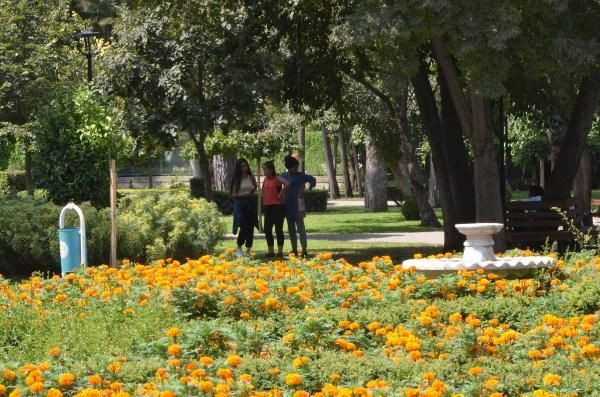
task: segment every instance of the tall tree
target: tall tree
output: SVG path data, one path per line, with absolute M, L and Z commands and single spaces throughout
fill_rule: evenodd
M 142 4 L 134 1 L 132 7 L 122 9 L 122 19 L 115 27 L 116 38 L 112 54 L 106 59 L 113 77 L 113 87 L 124 97 L 134 101 L 139 101 L 151 111 L 176 124 L 179 130 L 185 132 L 196 147 L 206 194 L 210 199 L 212 188 L 209 158 L 204 149 L 205 139 L 217 128 L 258 128 L 254 123 L 255 116 L 262 108 L 265 96 L 273 87 L 269 80 L 273 63 L 266 44 L 269 33 L 263 26 L 261 16 L 262 10 L 252 3 L 237 1 L 193 1 L 174 0 L 170 1 L 153 1 Z

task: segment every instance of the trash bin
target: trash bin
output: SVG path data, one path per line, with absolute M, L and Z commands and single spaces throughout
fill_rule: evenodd
M 59 241 L 61 268 L 61 275 L 64 277 L 68 273 L 79 269 L 82 265 L 87 266 L 86 230 L 83 213 L 79 207 L 72 203 L 68 203 L 61 211 L 59 219 Z M 75 210 L 79 216 L 80 223 L 80 227 L 64 227 L 64 219 L 67 210 Z
M 60 259 L 61 257 L 61 273 L 64 274 L 80 268 L 81 263 L 81 251 L 80 228 L 78 227 L 59 228 Z

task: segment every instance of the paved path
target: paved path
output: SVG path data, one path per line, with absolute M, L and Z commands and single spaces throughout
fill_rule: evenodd
M 336 207 L 343 206 L 360 207 L 364 207 L 364 199 L 356 200 L 351 200 L 337 199 L 333 200 L 331 199 L 329 200 L 328 201 L 328 206 L 334 206 Z M 395 202 L 393 201 L 389 201 L 387 202 L 388 206 L 396 206 Z
M 395 243 L 418 244 L 441 245 L 444 243 L 443 232 L 439 231 L 431 232 L 390 233 L 370 233 L 348 234 L 326 233 L 308 233 L 309 240 L 328 240 L 361 243 Z M 234 239 L 237 237 L 232 234 L 227 234 L 225 239 Z M 256 237 L 263 238 L 264 234 L 254 233 Z

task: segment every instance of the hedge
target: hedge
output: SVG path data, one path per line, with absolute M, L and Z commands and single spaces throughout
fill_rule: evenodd
M 224 226 L 216 206 L 203 200 L 193 200 L 184 192 L 166 192 L 160 194 L 137 194 L 128 195 L 119 200 L 118 217 L 118 257 L 141 261 L 149 261 L 160 258 L 171 257 L 177 259 L 194 258 L 211 251 L 224 234 Z M 27 275 L 35 271 L 59 273 L 58 220 L 61 207 L 46 200 L 23 195 L 11 196 L 0 200 L 0 273 L 7 275 Z M 87 234 L 88 262 L 92 265 L 108 263 L 110 251 L 110 212 L 109 208 L 97 209 L 87 202 L 79 205 L 85 215 Z M 69 211 L 65 226 L 78 225 L 78 221 L 74 212 Z

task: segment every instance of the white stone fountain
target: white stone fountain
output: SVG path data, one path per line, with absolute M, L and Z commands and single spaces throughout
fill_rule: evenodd
M 498 223 L 473 223 L 471 224 L 460 224 L 454 225 L 458 231 L 466 236 L 465 247 L 462 258 L 420 259 L 407 260 L 402 263 L 403 268 L 414 268 L 418 271 L 431 275 L 435 275 L 460 270 L 481 270 L 506 274 L 515 271 L 519 273 L 532 269 L 555 266 L 555 259 L 547 256 L 532 256 L 497 258 L 494 253 L 493 248 L 494 243 L 492 236 L 502 230 L 505 225 Z

